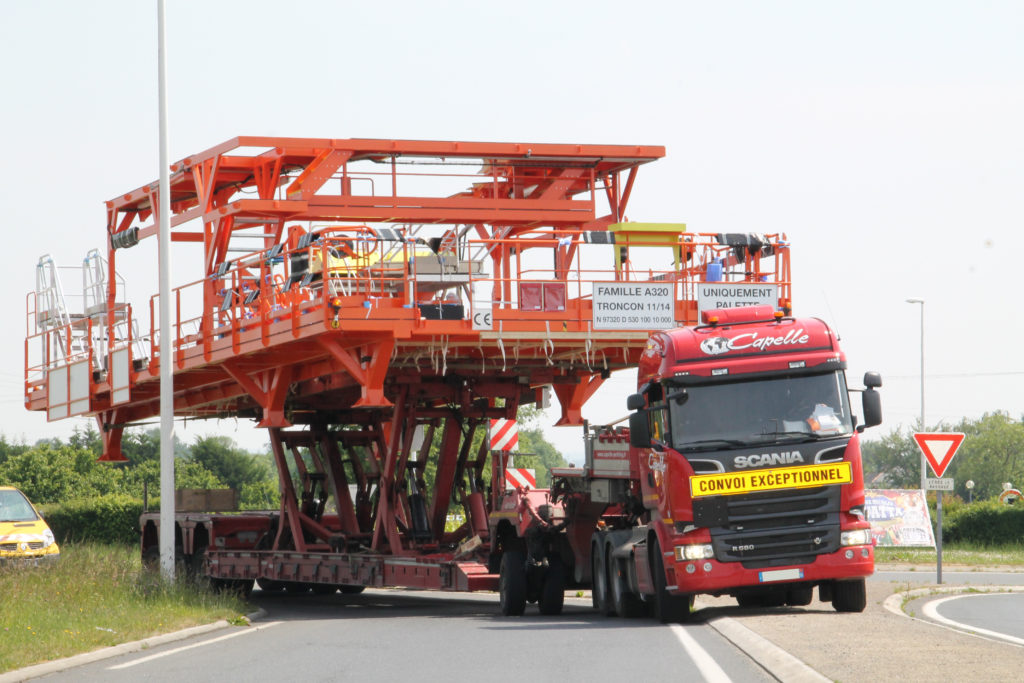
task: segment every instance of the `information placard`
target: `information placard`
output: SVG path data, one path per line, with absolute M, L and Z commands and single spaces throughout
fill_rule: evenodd
M 698 307 L 698 312 L 722 308 L 726 309 L 751 306 L 769 305 L 774 309 L 778 307 L 779 288 L 777 284 L 771 283 L 736 283 L 702 282 L 696 284 Z
M 593 292 L 593 325 L 595 330 L 639 330 L 668 329 L 676 326 L 674 311 L 674 284 L 653 282 L 630 283 L 626 282 L 595 282 Z

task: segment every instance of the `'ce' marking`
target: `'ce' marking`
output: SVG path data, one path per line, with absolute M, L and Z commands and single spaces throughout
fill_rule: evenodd
M 473 323 L 474 327 L 483 327 L 490 328 L 492 325 L 492 312 L 479 312 L 473 314 Z

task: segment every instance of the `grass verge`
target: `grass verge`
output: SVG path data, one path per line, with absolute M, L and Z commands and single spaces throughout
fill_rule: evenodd
M 46 569 L 0 567 L 0 594 L 3 606 L 0 610 L 0 673 L 158 634 L 224 619 L 235 619 L 248 610 L 245 602 L 234 596 L 199 589 L 184 583 L 167 585 L 155 573 L 143 570 L 137 549 L 129 547 L 87 544 L 62 546 L 62 557 L 55 566 Z
M 998 546 L 985 546 L 966 544 L 943 545 L 943 564 L 951 564 L 964 565 L 981 569 L 1011 565 L 1024 565 L 1024 544 L 1017 543 Z M 874 550 L 877 564 L 935 564 L 937 559 L 937 551 L 933 548 L 879 547 Z

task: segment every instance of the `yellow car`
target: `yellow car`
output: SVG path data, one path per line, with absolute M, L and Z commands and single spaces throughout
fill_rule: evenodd
M 60 551 L 53 534 L 41 516 L 23 493 L 16 488 L 0 485 L 0 565 L 12 563 L 37 565 L 54 563 L 60 558 Z

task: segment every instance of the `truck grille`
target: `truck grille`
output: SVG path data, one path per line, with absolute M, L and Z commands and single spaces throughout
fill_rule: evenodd
M 726 519 L 723 525 L 710 529 L 716 558 L 721 561 L 741 561 L 748 569 L 791 563 L 820 554 L 835 552 L 839 548 L 840 534 L 839 514 L 840 488 L 835 486 L 793 490 L 767 492 L 725 497 Z

